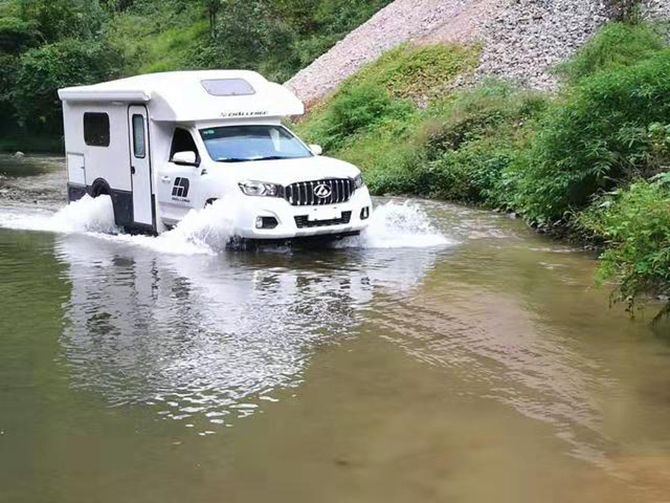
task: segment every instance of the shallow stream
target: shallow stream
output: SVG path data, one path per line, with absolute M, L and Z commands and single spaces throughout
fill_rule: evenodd
M 415 502 L 670 502 L 670 325 L 650 326 L 644 316 L 632 321 L 620 306 L 609 308 L 608 291 L 593 284 L 596 262 L 591 254 L 534 234 L 521 222 L 502 215 L 436 202 L 379 199 L 370 232 L 332 247 L 308 250 L 279 247 L 252 251 L 226 251 L 225 206 L 213 206 L 159 238 L 116 236 L 106 200 L 89 200 L 64 208 L 64 168 L 60 158 L 14 160 L 0 160 L 0 502 Z

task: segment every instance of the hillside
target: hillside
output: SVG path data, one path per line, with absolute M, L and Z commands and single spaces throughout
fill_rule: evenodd
M 522 217 L 541 232 L 571 238 L 604 252 L 600 279 L 619 285 L 612 300 L 626 302 L 631 310 L 654 296 L 667 304 L 662 314 L 670 314 L 670 57 L 668 22 L 645 22 L 636 9 L 611 22 L 585 3 L 556 0 L 527 5 L 513 24 L 510 10 L 500 10 L 492 17 L 493 2 L 449 3 L 452 15 L 448 25 L 428 16 L 428 10 L 403 18 L 401 9 L 439 3 L 397 0 L 288 83 L 305 99 L 313 102 L 309 115 L 295 126 L 306 141 L 324 146 L 328 155 L 348 160 L 362 169 L 366 183 L 374 194 L 416 196 L 480 205 Z M 380 49 L 380 21 L 390 18 L 391 31 L 419 34 L 410 44 L 397 44 L 375 59 Z M 495 32 L 489 43 L 480 37 Z M 652 17 L 661 21 L 658 9 Z
M 556 87 L 558 78 L 549 71 L 557 64 L 567 59 L 593 35 L 599 26 L 618 14 L 617 5 L 625 3 L 616 0 L 396 0 L 351 33 L 334 47 L 288 81 L 287 86 L 292 89 L 305 101 L 312 102 L 331 91 L 362 67 L 375 60 L 386 51 L 405 43 L 424 44 L 451 42 L 481 45 L 481 58 L 476 73 L 477 77 L 488 75 L 512 78 L 533 89 L 551 89 Z M 651 17 L 670 17 L 670 3 L 665 0 L 648 0 L 644 7 L 645 15 Z

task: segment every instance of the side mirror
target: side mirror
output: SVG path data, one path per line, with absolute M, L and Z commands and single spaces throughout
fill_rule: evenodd
M 196 153 L 191 151 L 186 151 L 182 152 L 178 152 L 173 155 L 172 160 L 173 163 L 179 165 L 194 166 L 198 166 Z
M 320 145 L 314 144 L 310 145 L 309 146 L 309 147 L 311 151 L 315 156 L 319 156 L 323 154 L 323 149 Z

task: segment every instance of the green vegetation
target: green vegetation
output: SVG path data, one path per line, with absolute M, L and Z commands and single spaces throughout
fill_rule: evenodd
M 421 165 L 418 133 L 427 113 L 420 108 L 431 96 L 435 97 L 448 88 L 455 78 L 474 69 L 478 59 L 478 49 L 453 46 L 413 47 L 406 46 L 393 50 L 346 81 L 328 103 L 315 107 L 307 118 L 297 125 L 298 132 L 365 170 L 369 183 L 377 193 L 422 193 L 416 185 L 413 168 Z
M 558 95 L 531 93 L 500 81 L 488 81 L 465 91 L 445 92 L 457 74 L 462 74 L 474 65 L 477 50 L 452 47 L 406 47 L 387 56 L 350 79 L 296 127 L 310 141 L 323 144 L 331 153 L 356 163 L 365 171 L 367 183 L 374 193 L 412 194 L 441 198 L 517 212 L 531 224 L 546 232 L 579 236 L 604 246 L 602 278 L 621 280 L 614 300 L 625 300 L 631 306 L 651 295 L 667 296 L 670 290 L 670 203 L 667 180 L 670 163 L 670 54 L 664 33 L 656 26 L 613 22 L 608 25 L 570 61 L 557 69 L 565 84 Z M 445 69 L 435 70 L 436 61 L 445 62 Z
M 61 87 L 86 84 L 141 73 L 186 69 L 239 68 L 257 70 L 274 81 L 285 81 L 392 0 L 30 0 L 0 0 L 0 148 L 4 150 L 52 149 L 54 145 L 61 145 L 62 123 L 56 90 Z
M 667 298 L 670 294 L 670 173 L 666 172 L 648 181 L 640 180 L 626 188 L 617 190 L 605 196 L 586 211 L 577 216 L 577 223 L 587 232 L 600 238 L 607 247 L 602 257 L 601 279 L 619 279 L 620 285 L 616 295 L 616 300 L 627 302 L 632 313 L 635 299 L 641 295 L 650 293 Z M 670 314 L 670 304 L 667 304 L 657 318 Z
M 613 23 L 606 27 L 599 35 L 590 41 L 571 59 L 557 68 L 557 72 L 565 78 L 572 84 L 576 84 L 583 78 L 592 76 L 600 71 L 634 65 L 654 55 L 666 45 L 662 36 L 655 30 L 644 24 L 635 24 Z

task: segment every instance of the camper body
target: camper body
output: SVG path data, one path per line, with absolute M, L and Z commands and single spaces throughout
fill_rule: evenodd
M 321 156 L 320 147 L 306 145 L 282 124 L 282 118 L 304 114 L 304 106 L 288 89 L 268 81 L 255 72 L 216 70 L 151 74 L 94 85 L 62 89 L 58 92 L 63 105 L 69 200 L 74 202 L 87 194 L 93 197 L 105 194 L 111 196 L 116 224 L 130 232 L 160 233 L 174 226 L 192 210 L 199 210 L 220 199 L 226 200 L 235 237 L 264 240 L 278 240 L 315 236 L 341 236 L 357 234 L 366 227 L 372 208 L 370 196 L 357 168 L 345 162 Z

